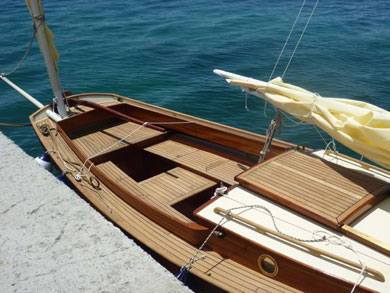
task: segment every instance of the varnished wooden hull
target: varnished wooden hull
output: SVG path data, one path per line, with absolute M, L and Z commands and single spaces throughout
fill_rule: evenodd
M 203 204 L 213 195 L 213 191 L 221 182 L 226 186 L 235 186 L 235 176 L 254 165 L 266 138 L 262 136 L 207 121 L 115 95 L 97 94 L 86 94 L 72 97 L 98 103 L 137 120 L 153 122 L 163 129 L 147 129 L 143 132 L 131 121 L 127 121 L 125 127 L 112 117 L 112 113 L 71 103 L 75 116 L 56 123 L 47 118 L 43 109 L 35 113 L 30 117 L 35 131 L 45 149 L 49 151 L 53 161 L 80 193 L 102 213 L 127 232 L 161 256 L 180 267 L 187 263 L 210 232 L 210 224 L 193 215 L 194 208 Z M 260 274 L 255 262 L 248 261 L 265 249 L 227 232 L 225 241 L 213 235 L 206 245 L 208 249 L 202 252 L 206 258 L 194 264 L 190 272 L 224 290 L 234 292 L 294 292 L 298 291 L 317 292 L 317 282 L 322 282 L 322 292 L 349 292 L 353 284 L 340 278 L 331 277 L 310 267 L 301 265 L 280 254 L 279 263 L 287 269 L 277 279 Z M 293 145 L 275 140 L 268 155 L 273 158 Z M 84 163 L 91 171 L 80 181 L 75 179 L 75 172 L 69 169 L 79 169 Z M 139 136 L 131 135 L 113 147 L 101 152 L 105 145 L 112 145 L 125 136 L 127 127 Z M 160 174 L 144 174 L 150 172 L 141 166 L 145 161 L 154 166 Z M 184 185 L 172 188 L 171 177 Z M 46 124 L 50 130 L 44 134 L 40 128 Z M 371 292 L 362 287 L 359 292 Z M 174 154 L 169 150 L 175 150 L 179 155 Z

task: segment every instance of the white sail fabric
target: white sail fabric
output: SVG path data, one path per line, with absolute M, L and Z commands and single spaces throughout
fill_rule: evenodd
M 276 78 L 267 83 L 216 70 L 215 73 L 228 78 L 227 80 L 230 84 L 240 86 L 247 89 L 255 90 L 256 96 L 260 96 L 265 100 L 271 103 L 277 108 L 288 113 L 297 118 L 319 127 L 340 142 L 351 149 L 376 163 L 386 168 L 390 168 L 390 112 L 371 104 L 355 100 L 335 98 L 325 98 L 304 89 L 283 82 L 281 78 Z

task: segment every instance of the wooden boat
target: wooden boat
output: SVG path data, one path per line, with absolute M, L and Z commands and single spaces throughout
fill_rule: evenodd
M 182 269 L 225 291 L 234 292 L 358 292 L 390 292 L 390 235 L 385 227 L 390 219 L 390 173 L 385 170 L 333 152 L 307 149 L 278 140 L 272 140 L 262 162 L 258 162 L 260 153 L 270 141 L 267 137 L 215 123 L 113 94 L 91 93 L 66 96 L 62 104 L 43 106 L 29 118 L 40 141 L 54 163 L 74 188 L 104 215 L 157 254 Z

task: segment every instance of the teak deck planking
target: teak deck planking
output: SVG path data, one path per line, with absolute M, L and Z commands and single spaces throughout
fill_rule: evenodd
M 347 224 L 359 214 L 358 212 L 371 202 L 380 200 L 388 190 L 388 184 L 375 178 L 370 178 L 355 171 L 350 170 L 298 151 L 292 150 L 256 166 L 241 174 L 236 178 L 242 185 L 259 192 L 270 198 L 288 204 L 294 209 L 306 215 L 310 216 L 331 227 L 336 229 L 343 224 Z
M 125 122 L 114 126 L 108 127 L 103 127 L 98 131 L 90 133 L 85 133 L 73 139 L 73 140 L 88 156 L 92 156 L 117 142 L 123 138 L 129 136 L 119 143 L 108 150 L 106 152 L 114 150 L 128 146 L 145 140 L 154 137 L 161 135 L 162 133 L 156 130 L 150 128 L 142 127 L 142 126 L 132 122 Z
M 130 206 L 101 183 L 99 192 L 95 191 L 84 182 L 77 182 L 72 174 L 67 173 L 66 177 L 86 198 L 90 202 L 99 210 L 119 226 L 148 247 L 168 260 L 180 267 L 186 263 L 194 254 L 197 248 L 182 240 L 155 223 Z M 206 256 L 204 260 L 195 263 L 191 271 L 194 274 L 230 292 L 301 292 L 249 269 L 221 256 L 214 252 L 202 251 L 202 254 Z M 47 150 L 60 151 L 63 159 L 81 165 L 82 163 L 71 149 L 67 145 L 60 135 L 53 135 L 46 136 L 42 135 L 38 129 L 40 125 L 47 124 L 52 128 L 55 128 L 55 123 L 48 119 L 44 119 L 33 125 L 41 142 Z M 62 160 L 57 153 L 52 152 L 51 156 L 54 162 L 62 171 L 66 171 Z
M 187 167 L 195 170 L 206 175 L 208 175 L 222 182 L 225 182 L 231 185 L 238 183 L 234 179 L 235 176 L 243 172 L 243 168 L 248 168 L 247 166 L 231 160 L 209 152 L 171 140 L 167 140 L 144 149 L 147 151 L 171 160 Z

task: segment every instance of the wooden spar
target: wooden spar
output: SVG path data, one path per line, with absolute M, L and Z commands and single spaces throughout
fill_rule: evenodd
M 68 101 L 70 101 L 76 104 L 82 105 L 96 109 L 99 109 L 107 112 L 123 120 L 130 122 L 134 122 L 138 124 L 145 124 L 143 123 L 145 122 L 135 118 L 110 108 L 90 101 L 77 99 L 69 98 Z M 165 130 L 164 128 L 150 124 L 146 124 L 145 126 L 159 131 L 164 132 Z
M 247 224 L 255 228 L 259 232 L 263 234 L 270 234 L 297 245 L 306 249 L 313 255 L 318 257 L 323 256 L 330 258 L 353 267 L 360 269 L 362 269 L 362 265 L 360 263 L 354 262 L 350 260 L 332 253 L 313 246 L 300 241 L 276 231 L 274 231 L 266 227 L 256 223 L 250 220 L 233 213 L 219 207 L 214 208 L 214 213 L 226 215 L 227 217 L 232 218 Z M 382 282 L 386 281 L 384 275 L 379 271 L 369 267 L 365 267 L 365 271 L 372 275 L 377 280 Z
M 41 109 L 45 106 L 29 94 L 12 82 L 2 74 L 0 76 L 1 79 L 23 96 L 37 107 L 40 109 Z

